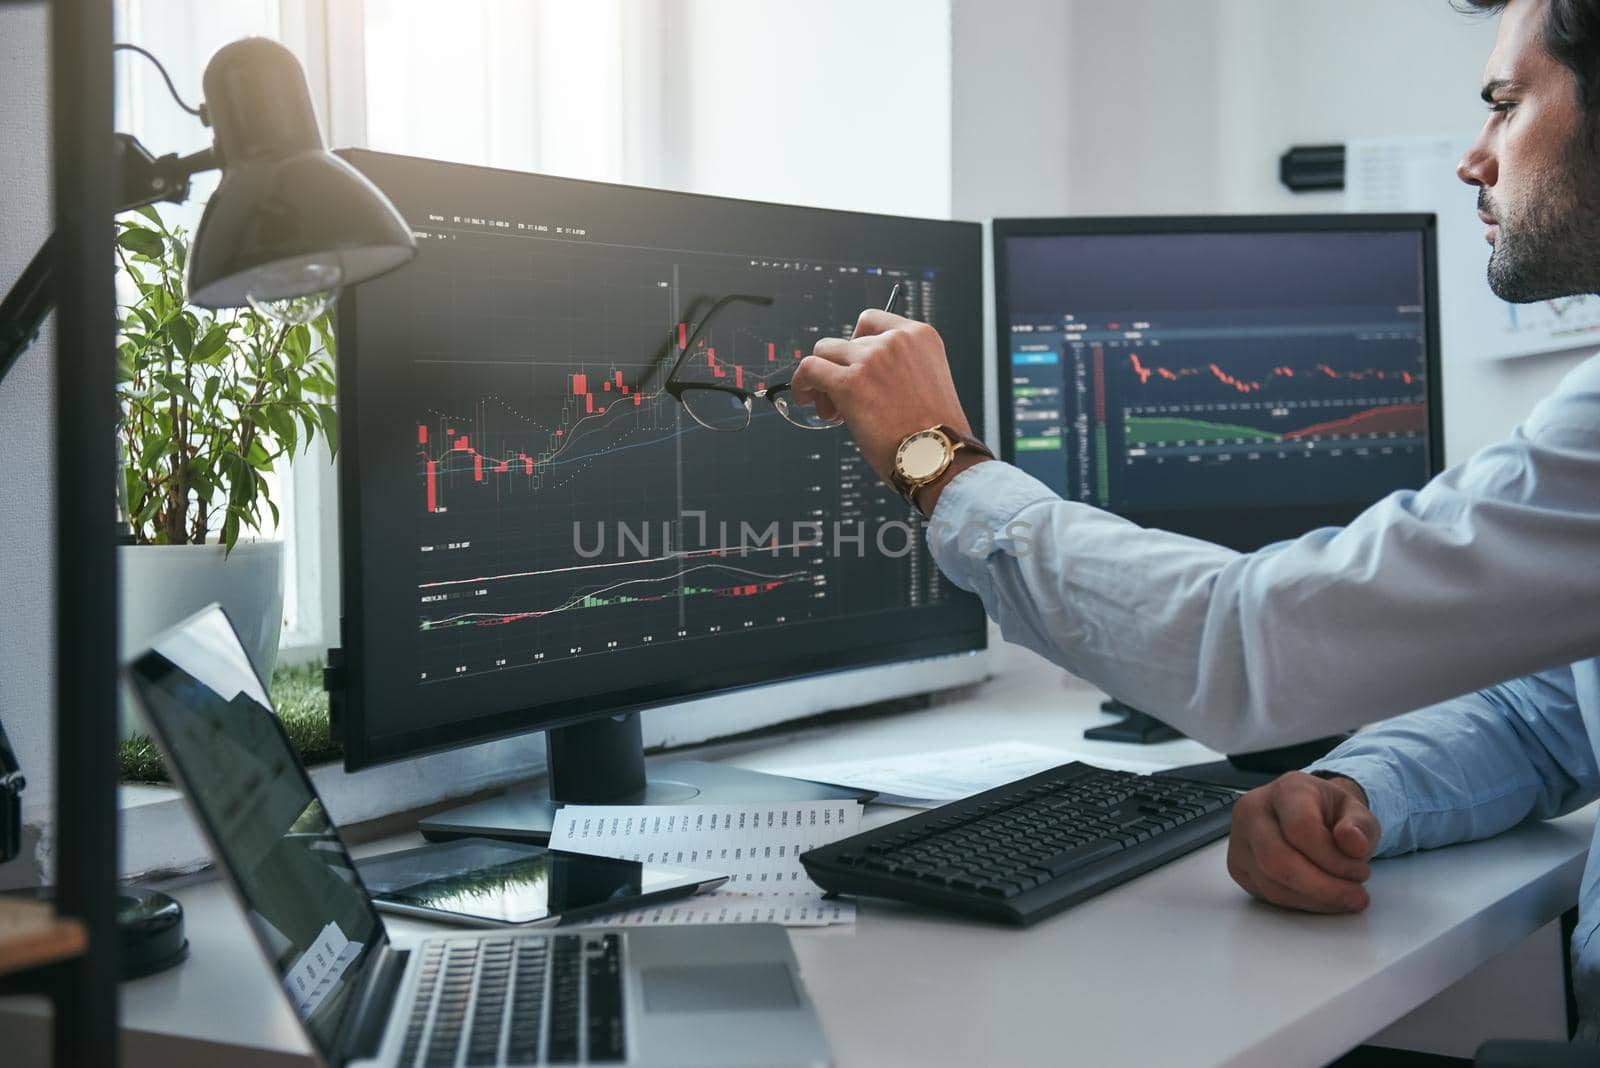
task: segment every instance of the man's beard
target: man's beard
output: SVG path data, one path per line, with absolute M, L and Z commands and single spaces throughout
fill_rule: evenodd
M 1600 157 L 1600 151 L 1580 140 L 1563 155 L 1558 174 L 1542 185 L 1549 195 L 1534 201 L 1513 217 L 1501 216 L 1485 188 L 1479 188 L 1478 208 L 1498 221 L 1499 230 L 1488 265 L 1488 282 L 1495 295 L 1508 302 L 1525 303 L 1600 291 Z

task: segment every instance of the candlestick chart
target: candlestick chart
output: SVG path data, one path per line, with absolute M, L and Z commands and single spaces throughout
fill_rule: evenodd
M 883 522 L 915 522 L 903 500 L 876 480 L 846 431 L 806 431 L 786 423 L 760 393 L 783 382 L 823 336 L 848 336 L 862 308 L 882 305 L 890 286 L 901 284 L 907 314 L 932 321 L 937 317 L 937 272 L 920 265 L 879 265 L 583 245 L 483 240 L 452 240 L 424 260 L 425 281 L 458 294 L 452 305 L 415 318 L 405 393 L 412 401 L 401 441 L 398 419 L 391 460 L 407 472 L 408 522 L 417 541 L 417 679 L 429 683 L 606 653 L 764 633 L 780 648 L 785 629 L 937 604 L 950 593 L 915 534 L 880 545 L 873 533 Z M 750 426 L 733 434 L 698 425 L 665 388 L 670 375 L 687 384 L 721 386 L 750 393 Z M 839 525 L 866 535 L 837 552 Z M 463 293 L 457 276 L 472 269 L 477 288 Z M 486 276 L 481 257 L 492 252 L 498 269 Z M 731 293 L 762 298 L 722 302 Z

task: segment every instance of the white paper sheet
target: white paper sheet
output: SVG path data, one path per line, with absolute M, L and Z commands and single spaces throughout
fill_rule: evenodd
M 1364 212 L 1435 212 L 1438 216 L 1439 277 L 1441 300 L 1441 346 L 1446 359 L 1500 359 L 1600 344 L 1600 297 L 1580 296 L 1513 306 L 1496 297 L 1487 284 L 1486 267 L 1490 251 L 1475 206 L 1476 191 L 1458 180 L 1454 168 L 1473 140 L 1473 134 L 1351 140 L 1346 147 L 1346 210 Z
M 878 791 L 881 802 L 919 807 L 931 807 L 987 790 L 1074 760 L 1082 760 L 1100 767 L 1146 772 L 1168 766 L 1158 762 L 1108 759 L 1019 741 L 1001 741 L 978 746 L 850 761 L 765 767 L 761 769 L 820 782 Z
M 566 806 L 559 811 L 550 842 L 550 848 L 724 874 L 730 880 L 712 892 L 610 915 L 592 924 L 633 926 L 771 922 L 807 926 L 854 922 L 855 908 L 850 901 L 823 899 L 823 890 L 808 878 L 799 859 L 802 853 L 856 833 L 860 826 L 861 806 L 853 800 L 742 805 Z
M 363 944 L 349 940 L 336 923 L 330 921 L 322 929 L 316 942 L 304 952 L 283 978 L 283 984 L 298 1015 L 308 1019 L 328 996 L 363 948 Z

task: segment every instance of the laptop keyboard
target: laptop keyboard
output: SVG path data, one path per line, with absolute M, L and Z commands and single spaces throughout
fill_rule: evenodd
M 407 1024 L 399 1063 L 405 1068 L 468 1068 L 472 1066 L 619 1063 L 625 1060 L 624 1007 L 620 935 L 600 934 L 525 934 L 497 938 L 431 940 L 422 946 L 419 984 Z

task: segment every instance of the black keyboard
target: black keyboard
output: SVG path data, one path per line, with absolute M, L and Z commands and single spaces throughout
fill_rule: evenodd
M 808 852 L 801 859 L 811 878 L 829 892 L 898 899 L 1021 925 L 1032 923 L 1228 834 L 1235 792 L 1221 787 L 1095 768 L 1074 762 Z
M 554 935 L 526 934 L 500 938 L 431 940 L 424 945 L 420 976 L 400 1058 L 402 1068 L 449 1068 L 481 1066 L 621 1062 L 626 1060 L 620 935 L 612 934 Z

